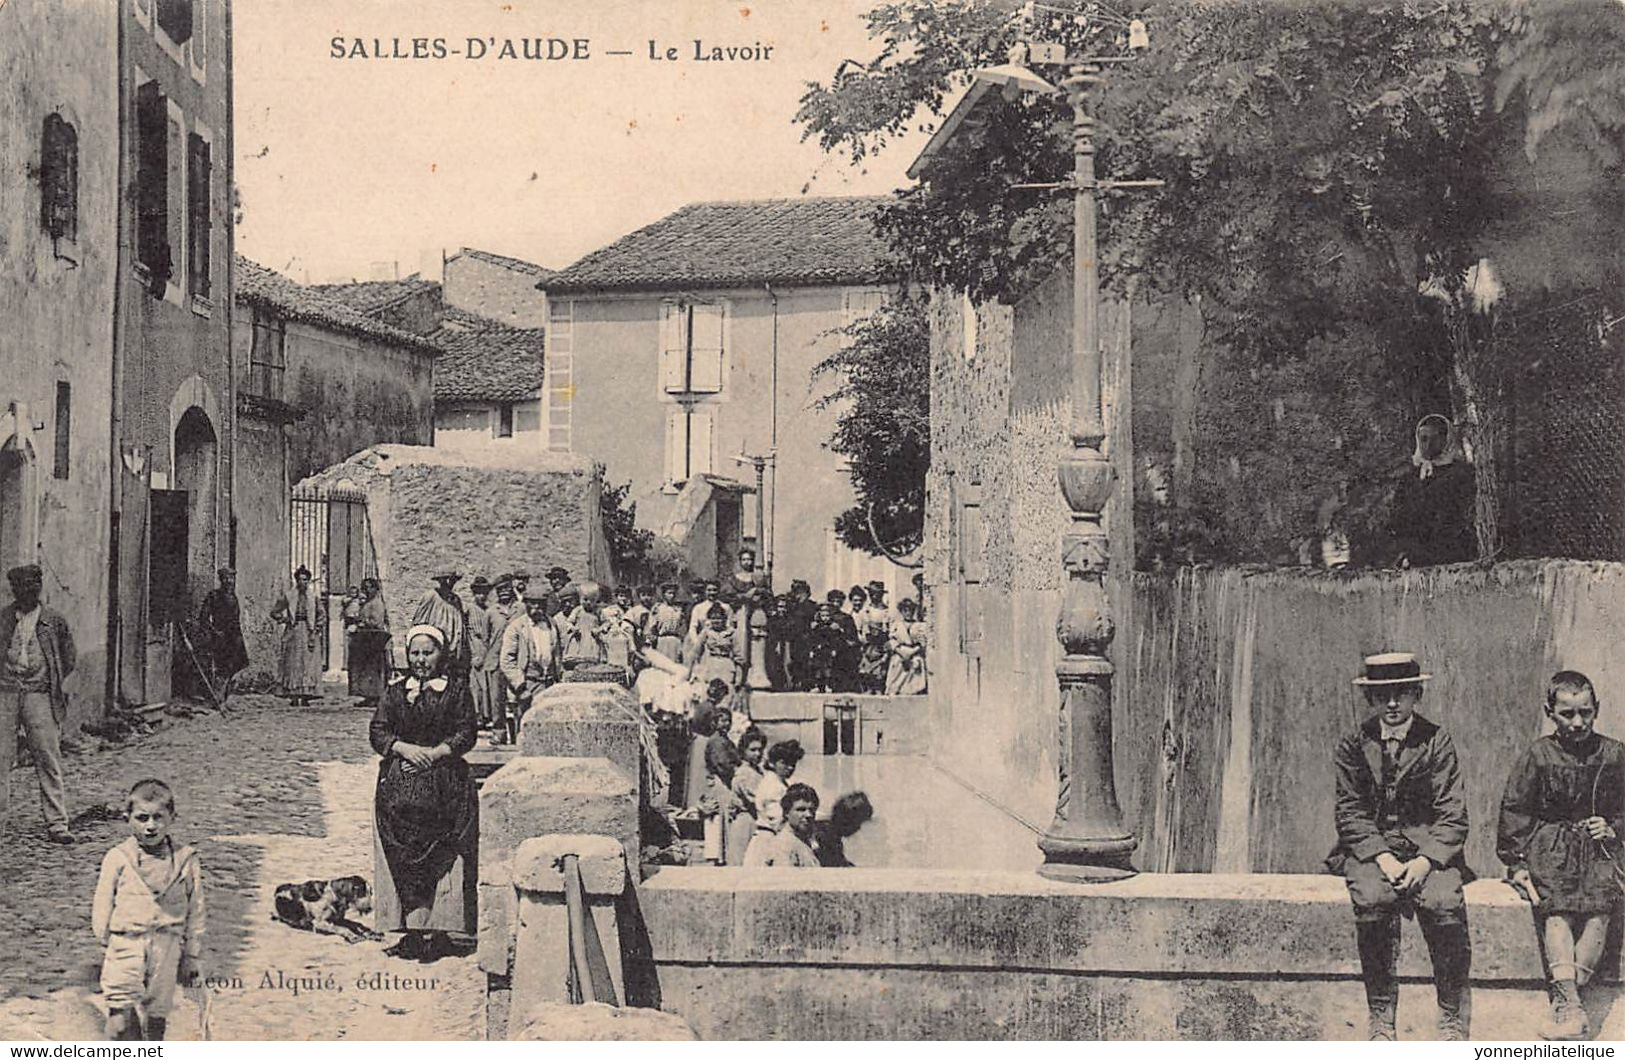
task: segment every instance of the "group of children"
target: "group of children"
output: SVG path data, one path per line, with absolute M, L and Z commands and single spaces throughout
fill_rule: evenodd
M 1433 964 L 1441 1037 L 1466 1041 L 1471 954 L 1462 886 L 1468 823 L 1460 768 L 1452 741 L 1438 724 L 1415 712 L 1428 676 L 1409 652 L 1368 656 L 1363 676 L 1356 679 L 1376 713 L 1340 742 L 1335 753 L 1337 842 L 1327 866 L 1345 877 L 1353 907 L 1372 1040 L 1395 1040 L 1398 996 L 1397 959 L 1401 915 L 1417 917 Z M 1574 1040 L 1589 1035 L 1589 1020 L 1581 995 L 1597 969 L 1612 912 L 1625 892 L 1625 745 L 1594 731 L 1600 703 L 1591 680 L 1579 672 L 1564 669 L 1548 682 L 1544 711 L 1555 731 L 1533 743 L 1512 768 L 1500 804 L 1496 849 L 1510 884 L 1532 904 L 1549 979 L 1550 1013 L 1540 1032 L 1547 1039 Z

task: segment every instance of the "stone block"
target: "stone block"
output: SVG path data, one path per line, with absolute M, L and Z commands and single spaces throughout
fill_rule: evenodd
M 548 834 L 582 834 L 608 836 L 620 841 L 629 865 L 638 863 L 638 787 L 634 778 L 604 758 L 521 757 L 495 771 L 480 788 L 480 915 L 479 966 L 490 974 L 507 974 L 511 967 L 516 906 L 513 885 L 514 855 L 525 840 Z
M 642 748 L 638 732 L 641 709 L 630 693 L 616 685 L 600 683 L 556 684 L 539 695 L 521 721 L 518 745 L 520 756 L 585 757 L 605 757 L 635 777 L 641 776 Z
M 579 1005 L 544 1003 L 530 1009 L 523 1018 L 512 1023 L 511 1041 L 694 1041 L 699 1040 L 687 1022 L 675 1014 L 651 1008 L 614 1007 L 598 1003 Z
M 578 856 L 584 893 L 594 897 L 617 897 L 624 891 L 627 881 L 625 850 L 620 839 L 601 835 L 552 834 L 525 840 L 514 855 L 513 886 L 521 892 L 563 894 L 564 888 L 561 861 L 566 855 Z

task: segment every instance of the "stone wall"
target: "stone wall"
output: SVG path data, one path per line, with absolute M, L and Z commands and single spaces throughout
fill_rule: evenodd
M 1312 572 L 1185 571 L 1177 576 L 1134 575 L 1131 593 L 1119 593 L 1114 757 L 1118 791 L 1129 825 L 1141 839 L 1134 863 L 1145 870 L 1315 872 L 1334 841 L 1329 755 L 1334 741 L 1364 717 L 1365 704 L 1351 684 L 1364 654 L 1390 647 L 1416 651 L 1433 677 L 1419 710 L 1450 729 L 1460 754 L 1472 828 L 1466 857 L 1479 874 L 1500 875 L 1494 844 L 1497 805 L 1515 756 L 1543 731 L 1544 682 L 1557 668 L 1580 668 L 1596 681 L 1605 707 L 1598 727 L 1618 737 L 1622 726 L 1611 706 L 1625 697 L 1625 667 L 1615 633 L 1625 615 L 1625 565 L 1550 561 L 1339 576 Z M 945 637 L 932 668 L 933 761 L 1020 817 L 1046 826 L 1054 809 L 1058 695 L 1054 677 L 1056 592 L 1022 590 L 988 595 L 980 657 L 972 659 Z M 952 628 L 962 605 L 960 591 L 948 585 L 934 593 L 935 620 Z
M 663 1008 L 683 1016 L 706 1040 L 781 1039 L 1344 1040 L 1364 1038 L 1365 1007 L 1346 891 L 1340 879 L 1308 876 L 1145 875 L 1120 883 L 1081 887 L 1047 881 L 1033 874 L 862 869 L 815 871 L 664 869 L 640 893 Z M 1474 1037 L 1478 1040 L 1529 1040 L 1547 1009 L 1542 967 L 1528 907 L 1504 884 L 1482 880 L 1467 887 L 1474 960 Z M 1428 958 L 1417 928 L 1407 925 L 1402 940 L 1400 1030 L 1404 1039 L 1435 1038 Z M 1590 1001 L 1598 1039 L 1618 1039 L 1625 1030 L 1625 1010 L 1616 985 L 1601 987 Z
M 431 576 L 447 564 L 464 575 L 459 589 L 466 594 L 473 577 L 528 569 L 535 585 L 545 586 L 544 572 L 554 565 L 565 567 L 576 580 L 610 581 L 611 571 L 599 515 L 600 481 L 592 468 L 570 456 L 557 454 L 456 453 L 416 446 L 381 446 L 365 450 L 305 481 L 301 486 L 357 488 L 367 495 L 369 520 L 391 626 L 398 634 L 406 630 L 416 601 L 433 588 Z

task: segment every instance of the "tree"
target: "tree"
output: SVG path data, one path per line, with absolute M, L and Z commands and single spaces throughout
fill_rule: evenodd
M 930 330 L 923 298 L 906 294 L 841 330 L 844 345 L 814 368 L 814 377 L 827 376 L 836 381 L 834 389 L 819 401 L 820 407 L 841 409 L 828 448 L 848 458 L 858 503 L 836 519 L 837 534 L 847 546 L 874 554 L 910 552 L 921 542 L 925 504 L 925 482 L 930 456 Z
M 600 495 L 600 517 L 613 572 L 618 581 L 645 580 L 650 572 L 648 558 L 654 539 L 654 533 L 636 526 L 636 503 L 627 501 L 632 483 L 628 482 L 617 487 L 603 486 Z M 600 480 L 604 470 L 601 464 L 598 469 Z
M 1602 293 L 1604 321 L 1621 315 L 1621 139 L 1625 129 L 1625 5 L 1568 0 L 1531 7 L 1494 0 L 1381 0 L 1371 4 L 1131 1 L 1121 5 L 1150 24 L 1154 47 L 1135 63 L 1110 70 L 1110 90 L 1094 93 L 1100 172 L 1117 177 L 1160 177 L 1165 189 L 1106 199 L 1101 220 L 1103 280 L 1120 292 L 1132 276 L 1146 289 L 1201 299 L 1209 337 L 1233 359 L 1228 367 L 1269 372 L 1328 342 L 1367 350 L 1391 386 L 1378 413 L 1401 421 L 1448 402 L 1467 433 L 1480 483 L 1479 538 L 1485 556 L 1498 549 L 1499 455 L 1507 445 L 1497 399 L 1508 317 L 1555 292 Z M 919 279 L 979 297 L 1015 298 L 1071 255 L 1068 197 L 1011 189 L 1012 184 L 1065 180 L 1070 172 L 1070 111 L 1057 97 L 991 98 L 985 122 L 968 126 L 878 223 Z M 1023 28 L 1011 5 L 898 0 L 869 13 L 870 32 L 883 46 L 871 63 L 844 63 L 827 84 L 810 84 L 797 118 L 824 147 L 861 161 L 937 108 L 971 68 L 999 63 L 1023 31 L 1106 53 L 1116 50 L 1098 29 L 1063 18 L 1060 25 Z M 1543 225 L 1575 240 L 1575 253 L 1535 255 L 1527 250 Z M 1560 187 L 1525 162 L 1555 145 L 1568 152 Z M 1479 288 L 1489 259 L 1506 296 L 1488 307 Z

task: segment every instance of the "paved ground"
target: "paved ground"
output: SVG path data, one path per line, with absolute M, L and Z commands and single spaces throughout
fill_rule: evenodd
M 203 971 L 218 982 L 209 992 L 209 1026 L 215 1039 L 476 1039 L 483 1036 L 484 978 L 469 957 L 425 965 L 388 958 L 377 943 L 346 944 L 336 938 L 295 931 L 270 919 L 272 893 L 276 884 L 359 873 L 371 879 L 371 805 L 375 766 L 366 738 L 367 714 L 347 701 L 325 700 L 297 709 L 269 696 L 234 697 L 229 718 L 210 714 L 178 720 L 138 742 L 68 758 L 70 813 L 121 801 L 132 782 L 147 776 L 163 777 L 175 786 L 180 813 L 175 836 L 199 846 L 207 878 L 208 920 Z M 80 826 L 78 846 L 60 847 L 44 842 L 32 769 L 12 773 L 13 812 L 0 847 L 0 937 L 12 945 L 0 969 L 0 1038 L 61 1040 L 99 1038 L 102 1016 L 96 1005 L 100 951 L 89 929 L 90 902 L 103 852 L 129 833 L 122 820 L 102 820 Z M 196 1038 L 200 1022 L 196 991 L 171 1018 L 171 1038 Z

